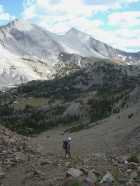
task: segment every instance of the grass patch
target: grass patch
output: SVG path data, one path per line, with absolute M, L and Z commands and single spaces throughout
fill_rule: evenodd
M 18 109 L 23 109 L 27 106 L 25 105 L 30 105 L 34 107 L 39 107 L 45 105 L 45 103 L 48 103 L 48 99 L 44 98 L 34 98 L 30 100 L 26 99 L 19 99 L 19 104 L 14 105 L 15 108 Z
M 86 123 L 88 124 L 81 124 L 77 126 L 75 126 L 64 131 L 65 132 L 70 132 L 68 133 L 76 132 L 90 128 L 89 124 L 91 123 Z

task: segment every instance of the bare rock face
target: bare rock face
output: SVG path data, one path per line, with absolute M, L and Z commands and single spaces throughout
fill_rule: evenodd
M 124 107 L 122 106 L 128 104 L 128 105 L 132 103 L 135 103 L 140 100 L 140 85 L 137 85 L 133 91 L 129 94 L 124 97 L 117 103 L 115 107 L 121 109 L 119 108 Z
M 139 64 L 140 56 L 140 52 L 136 53 L 129 53 L 112 48 L 114 47 L 109 46 L 104 43 L 93 38 L 89 35 L 81 32 L 73 28 L 69 30 L 65 35 L 59 36 L 44 29 L 36 25 L 19 19 L 16 19 L 6 25 L 0 27 L 0 55 L 1 59 L 0 70 L 0 85 L 7 86 L 20 83 L 29 81 L 35 79 L 52 79 L 55 72 L 60 69 L 55 69 L 54 64 L 64 62 L 74 63 L 77 65 L 85 67 L 94 62 L 95 58 L 103 59 L 108 58 L 113 59 L 117 59 L 121 60 L 126 64 L 131 64 L 135 63 Z M 92 60 L 83 60 L 84 57 L 92 58 Z M 67 71 L 63 73 L 67 74 Z M 51 63 L 51 67 L 49 67 Z
M 80 113 L 80 108 L 79 110 L 80 104 L 78 103 L 75 104 L 67 108 L 63 114 L 62 118 L 63 117 L 69 115 L 79 115 Z

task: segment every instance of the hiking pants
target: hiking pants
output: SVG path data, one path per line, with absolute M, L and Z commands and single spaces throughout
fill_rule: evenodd
M 65 158 L 67 155 L 68 154 L 71 159 L 70 149 L 65 149 Z

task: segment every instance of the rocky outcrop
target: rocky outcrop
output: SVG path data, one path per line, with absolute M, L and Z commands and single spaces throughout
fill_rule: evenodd
M 77 104 L 72 105 L 66 109 L 62 116 L 62 117 L 70 115 L 80 115 L 80 103 L 75 103 Z
M 121 108 L 125 105 L 129 105 L 137 102 L 140 100 L 140 85 L 137 85 L 133 91 L 129 94 L 125 96 L 116 104 L 115 108 L 121 109 L 119 108 Z

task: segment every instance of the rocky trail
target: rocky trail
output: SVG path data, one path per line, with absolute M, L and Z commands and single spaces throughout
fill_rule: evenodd
M 70 126 L 61 126 L 52 129 L 41 134 L 35 138 L 26 137 L 18 134 L 7 129 L 4 126 L 0 125 L 0 185 L 3 186 L 67 186 L 71 185 L 76 186 L 94 186 L 99 185 L 136 186 L 140 186 L 140 163 L 128 162 L 128 157 L 134 154 L 136 156 L 140 159 L 140 103 L 138 100 L 135 104 L 131 105 L 127 108 L 122 109 L 122 111 L 116 114 L 114 114 L 110 117 L 98 122 L 91 128 L 74 133 L 68 133 L 64 131 Z M 71 151 L 72 159 L 68 158 L 64 159 L 64 152 L 62 148 L 62 141 L 70 136 L 72 138 L 71 143 Z
M 73 156 L 72 159 L 64 157 L 60 155 L 47 152 L 40 146 L 35 144 L 31 139 L 26 137 L 15 134 L 6 129 L 2 126 L 0 126 L 0 162 L 0 185 L 3 186 L 56 186 L 82 185 L 83 186 L 108 185 L 134 185 L 138 186 L 140 182 L 140 164 L 132 162 L 127 162 L 127 156 L 119 156 L 100 154 L 93 154 L 81 155 Z

